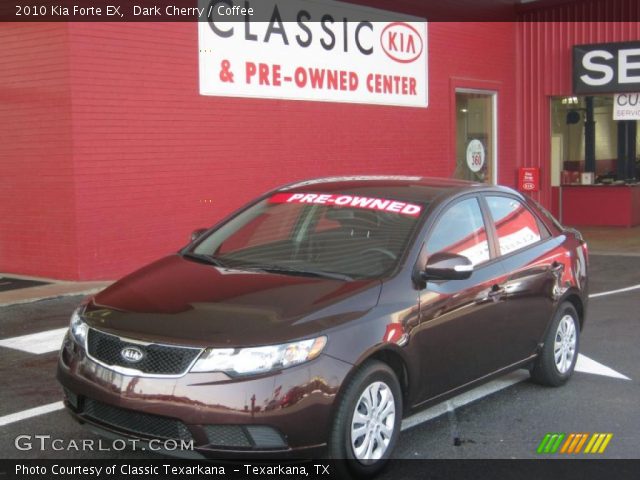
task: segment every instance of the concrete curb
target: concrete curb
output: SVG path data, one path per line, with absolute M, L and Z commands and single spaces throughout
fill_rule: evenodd
M 40 286 L 26 288 L 0 292 L 0 307 L 28 303 L 60 297 L 80 295 L 89 295 L 99 292 L 113 282 L 58 282 Z
M 640 257 L 640 253 L 620 251 L 621 252 L 603 251 L 593 251 L 589 250 L 589 255 L 598 256 L 609 256 L 632 257 Z

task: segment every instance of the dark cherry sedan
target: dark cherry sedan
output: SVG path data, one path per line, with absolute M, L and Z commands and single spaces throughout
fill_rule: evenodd
M 538 205 L 511 189 L 451 180 L 398 176 L 355 176 L 309 180 L 270 191 L 208 230 L 195 231 L 188 247 L 134 272 L 88 300 L 73 313 L 70 328 L 60 352 L 58 377 L 66 392 L 65 405 L 76 419 L 105 434 L 145 439 L 176 439 L 192 441 L 196 451 L 205 456 L 309 454 L 319 448 L 361 473 L 375 473 L 392 453 L 404 416 L 514 369 L 528 367 L 534 381 L 551 386 L 564 385 L 574 370 L 587 304 L 587 245 L 577 231 L 563 227 Z

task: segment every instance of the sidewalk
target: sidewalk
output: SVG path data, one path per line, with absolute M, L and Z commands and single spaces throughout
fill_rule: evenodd
M 6 273 L 0 273 L 0 277 L 4 276 L 23 279 L 50 282 L 49 284 L 0 292 L 0 307 L 14 304 L 27 303 L 35 301 L 63 296 L 80 295 L 87 295 L 98 292 L 113 282 L 107 281 L 91 281 L 81 282 L 63 281 L 51 279 L 34 277 Z
M 587 241 L 589 252 L 591 254 L 629 256 L 640 256 L 640 226 L 631 228 L 617 227 L 577 227 Z

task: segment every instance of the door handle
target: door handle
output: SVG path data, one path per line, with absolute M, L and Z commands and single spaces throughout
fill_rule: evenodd
M 505 288 L 494 285 L 491 289 L 488 294 L 491 297 L 498 296 L 503 294 L 506 292 Z
M 492 286 L 492 287 L 488 293 L 488 297 L 494 300 L 498 300 L 501 296 L 505 294 L 506 292 L 505 288 L 496 284 Z

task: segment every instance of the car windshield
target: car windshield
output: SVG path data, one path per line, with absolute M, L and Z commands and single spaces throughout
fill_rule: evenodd
M 409 203 L 397 200 L 342 194 L 302 193 L 283 192 L 264 199 L 231 219 L 198 243 L 186 256 L 223 267 L 270 271 L 292 275 L 326 276 L 345 280 L 380 277 L 392 271 L 401 257 L 424 209 L 426 204 Z

